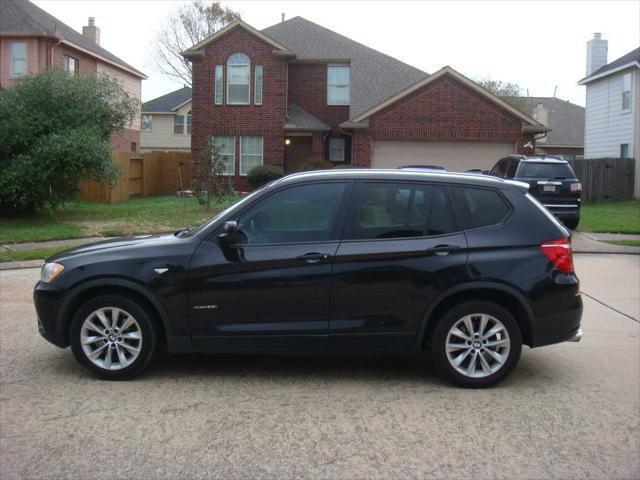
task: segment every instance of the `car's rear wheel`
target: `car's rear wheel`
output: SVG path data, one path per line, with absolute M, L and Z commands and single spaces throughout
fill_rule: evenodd
M 515 367 L 520 356 L 522 344 L 521 333 L 517 323 L 509 311 L 494 303 L 481 301 L 473 301 L 456 306 L 444 314 L 436 326 L 431 344 L 432 356 L 439 370 L 455 383 L 464 387 L 481 388 L 494 385 L 503 380 Z
M 73 318 L 70 330 L 70 343 L 75 357 L 84 365 L 103 378 L 113 380 L 126 379 L 131 378 L 138 374 L 148 365 L 157 349 L 159 334 L 156 326 L 148 311 L 129 298 L 118 295 L 105 295 L 91 299 L 81 306 Z

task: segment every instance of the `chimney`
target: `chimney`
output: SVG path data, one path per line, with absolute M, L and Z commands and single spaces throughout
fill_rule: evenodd
M 100 43 L 100 30 L 95 24 L 95 17 L 88 17 L 88 26 L 83 26 L 82 32 L 83 36 L 87 37 L 95 43 L 99 45 Z
M 283 11 L 281 14 L 281 22 L 284 22 L 285 20 L 285 14 Z
M 607 64 L 608 41 L 602 38 L 602 33 L 595 33 L 593 38 L 587 42 L 587 62 L 586 75 L 588 76 Z

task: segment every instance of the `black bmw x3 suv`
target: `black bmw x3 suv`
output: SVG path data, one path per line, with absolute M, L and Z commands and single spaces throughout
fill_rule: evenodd
M 454 382 L 462 386 L 485 387 L 501 381 L 515 368 L 523 344 L 535 347 L 581 338 L 582 301 L 573 263 L 568 231 L 528 192 L 528 185 L 484 176 L 433 171 L 353 170 L 293 174 L 259 189 L 198 228 L 165 235 L 105 241 L 68 250 L 48 258 L 34 293 L 40 333 L 59 348 L 70 346 L 78 361 L 105 379 L 132 378 L 148 365 L 161 342 L 172 352 L 430 352 L 437 367 Z

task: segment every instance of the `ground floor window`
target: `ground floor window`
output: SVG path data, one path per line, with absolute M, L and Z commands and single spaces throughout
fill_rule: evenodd
M 620 157 L 623 158 L 629 158 L 629 145 L 627 144 L 621 144 L 620 147 Z
M 242 136 L 240 139 L 240 175 L 247 175 L 250 170 L 256 166 L 263 164 L 263 137 L 259 136 Z
M 345 138 L 331 138 L 329 141 L 329 161 L 334 162 L 345 162 Z
M 231 176 L 235 175 L 235 147 L 236 137 L 230 136 L 221 136 L 217 137 L 214 137 L 214 144 L 220 148 L 220 154 L 224 157 L 225 161 L 225 168 L 224 173 Z

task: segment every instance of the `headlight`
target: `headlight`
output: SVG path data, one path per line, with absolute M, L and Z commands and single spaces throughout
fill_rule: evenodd
M 50 283 L 64 270 L 64 266 L 60 264 L 56 263 L 45 263 L 42 268 L 41 273 L 41 282 L 46 283 Z

